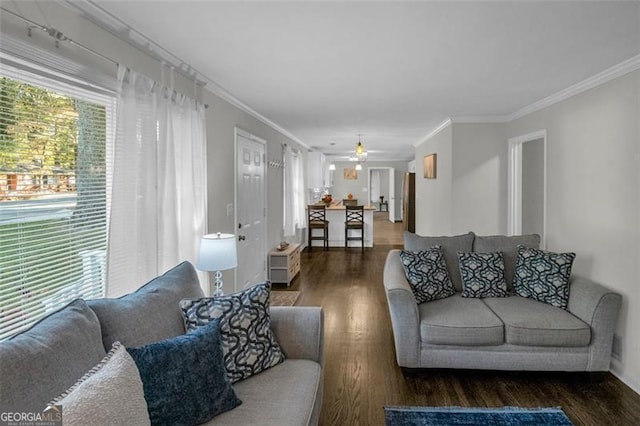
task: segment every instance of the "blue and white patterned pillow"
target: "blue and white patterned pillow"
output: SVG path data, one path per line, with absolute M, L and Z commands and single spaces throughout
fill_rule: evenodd
M 468 252 L 468 253 L 459 252 L 458 254 L 460 271 L 462 279 L 462 297 L 478 298 L 493 297 L 504 297 L 508 296 L 508 292 L 505 277 L 505 271 L 503 254 L 501 252 L 487 253 Z
M 518 246 L 514 284 L 514 293 L 520 296 L 534 299 L 566 310 L 568 305 L 569 293 L 569 281 L 573 262 L 575 258 L 575 253 L 553 253 L 523 246 Z
M 415 252 L 402 250 L 400 253 L 400 257 L 405 273 L 407 279 L 418 304 L 430 301 L 446 298 L 455 294 L 455 290 L 449 276 L 442 250 L 440 246 L 435 246 L 426 250 Z
M 271 282 L 259 283 L 241 292 L 217 297 L 194 299 L 183 299 L 180 304 L 187 332 L 191 332 L 213 320 L 219 319 L 222 338 L 222 345 L 225 365 L 229 379 L 233 383 L 247 378 L 284 361 L 285 357 L 271 329 L 269 309 Z

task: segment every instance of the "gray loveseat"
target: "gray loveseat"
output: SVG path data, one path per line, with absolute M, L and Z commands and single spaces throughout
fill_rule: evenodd
M 3 410 L 19 408 L 44 408 L 48 402 L 66 390 L 104 357 L 114 341 L 120 341 L 126 346 L 139 346 L 176 336 L 185 333 L 181 312 L 177 303 L 182 299 L 204 297 L 193 266 L 185 262 L 143 286 L 137 291 L 119 299 L 77 300 L 60 310 L 47 316 L 28 330 L 0 344 L 0 404 Z M 271 327 L 287 358 L 283 363 L 237 383 L 232 387 L 243 404 L 214 418 L 207 425 L 314 425 L 318 423 L 323 393 L 323 311 L 316 307 L 271 307 Z
M 420 251 L 438 245 L 442 247 L 449 274 L 457 293 L 451 297 L 418 304 L 406 279 L 398 250 L 389 251 L 384 270 L 384 283 L 391 319 L 398 366 L 410 368 L 436 368 L 557 371 L 609 371 L 613 336 L 621 300 L 621 296 L 599 284 L 583 278 L 571 277 L 568 310 L 519 296 L 487 298 L 463 298 L 460 293 L 462 284 L 458 264 L 457 252 L 502 252 L 504 256 L 505 276 L 510 291 L 512 287 L 518 244 L 536 248 L 540 243 L 537 235 L 511 237 L 499 236 L 477 236 L 472 233 L 449 237 L 423 237 L 413 234 L 405 233 L 405 250 Z

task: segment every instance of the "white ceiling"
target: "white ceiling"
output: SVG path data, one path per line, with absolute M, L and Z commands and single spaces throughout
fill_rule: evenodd
M 242 102 L 296 136 L 307 145 L 329 154 L 345 155 L 353 151 L 359 133 L 371 159 L 412 159 L 413 146 L 448 117 L 507 115 L 581 81 L 640 53 L 640 2 L 532 2 L 514 1 L 473 2 L 328 1 L 322 2 L 226 1 L 97 1 L 91 1 L 175 55 L 230 92 Z

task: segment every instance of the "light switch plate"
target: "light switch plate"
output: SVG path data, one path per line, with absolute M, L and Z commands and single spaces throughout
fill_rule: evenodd
M 226 211 L 227 217 L 229 217 L 233 216 L 234 210 L 233 204 L 231 203 L 230 203 L 226 205 Z

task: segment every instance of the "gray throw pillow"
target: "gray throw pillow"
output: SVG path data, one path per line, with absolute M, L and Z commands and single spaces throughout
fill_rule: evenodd
M 49 401 L 69 388 L 84 374 L 104 358 L 106 353 L 102 344 L 99 321 L 95 314 L 82 300 L 78 299 L 57 311 L 40 320 L 29 329 L 11 338 L 0 343 L 0 401 L 4 410 L 15 409 L 43 409 Z
M 51 404 L 62 405 L 62 409 L 64 426 L 78 426 L 103 424 L 108 420 L 109 425 L 150 425 L 149 417 L 141 378 L 135 363 L 124 347 L 119 343 L 115 343 L 113 348 L 102 361 L 81 378 L 72 388 L 51 402 Z
M 575 258 L 575 253 L 553 253 L 523 246 L 519 246 L 514 285 L 515 294 L 549 304 L 566 310 L 568 306 L 569 294 L 569 281 L 573 262 Z
M 187 332 L 192 332 L 212 321 L 219 320 L 222 337 L 222 345 L 225 365 L 230 381 L 234 383 L 249 377 L 284 361 L 285 357 L 271 329 L 269 306 L 271 286 L 270 281 L 253 286 L 241 292 L 217 297 L 194 299 L 185 299 L 180 302 Z
M 430 301 L 446 298 L 455 294 L 455 290 L 451 282 L 440 245 L 431 248 L 417 252 L 405 251 L 400 251 L 400 257 L 405 273 L 405 275 L 418 304 Z
M 516 259 L 518 255 L 518 245 L 535 248 L 539 248 L 540 242 L 540 236 L 536 234 L 527 234 L 529 235 L 509 236 L 500 235 L 488 236 L 480 236 L 476 235 L 473 245 L 473 251 L 483 253 L 498 252 L 502 252 L 504 260 L 505 270 L 505 278 L 508 290 L 513 288 Z
M 505 297 L 509 295 L 504 275 L 504 262 L 502 253 L 479 253 L 472 252 L 468 253 L 458 253 L 463 286 L 462 297 L 478 298 L 493 297 Z
M 441 246 L 449 275 L 454 288 L 458 291 L 462 291 L 462 284 L 457 253 L 460 252 L 471 252 L 473 248 L 474 235 L 472 232 L 465 234 L 454 236 L 422 236 L 408 232 L 404 232 L 404 249 L 408 251 L 417 252 L 422 250 L 426 250 L 437 245 Z
M 94 310 L 101 323 L 104 348 L 109 351 L 115 341 L 119 341 L 127 347 L 140 346 L 177 336 L 185 333 L 184 325 L 179 305 L 180 300 L 187 298 L 196 298 L 204 296 L 195 270 L 192 264 L 188 262 L 183 262 L 160 276 L 147 283 L 135 292 L 116 299 L 108 298 L 90 300 L 86 303 Z

